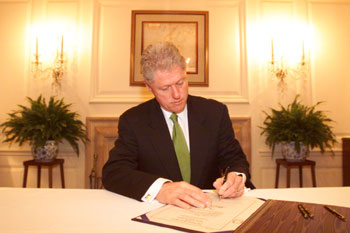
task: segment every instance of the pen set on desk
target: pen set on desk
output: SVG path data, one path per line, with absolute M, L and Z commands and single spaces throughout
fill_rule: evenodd
M 310 211 L 309 209 L 305 207 L 301 204 L 298 204 L 298 208 L 304 218 L 307 219 L 309 218 L 312 219 L 314 218 L 314 216 Z
M 300 212 L 305 219 L 309 219 L 307 218 L 313 219 L 314 217 L 314 216 L 310 211 L 310 210 L 301 204 L 298 204 L 298 208 Z M 344 221 L 346 220 L 345 217 L 333 208 L 329 206 L 325 205 L 324 208 L 332 214 L 334 215 L 341 220 Z
M 345 221 L 345 216 L 344 216 L 334 209 L 332 207 L 324 205 L 326 206 L 323 207 L 338 218 L 343 221 Z

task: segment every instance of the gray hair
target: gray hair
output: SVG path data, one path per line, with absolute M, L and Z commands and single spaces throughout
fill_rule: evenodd
M 186 69 L 186 63 L 184 57 L 180 53 L 176 46 L 170 42 L 160 42 L 155 44 L 148 46 L 143 52 L 141 59 L 141 65 L 142 73 L 144 78 L 147 83 L 152 83 L 154 78 L 154 74 L 157 70 L 166 71 L 171 69 L 175 66 L 179 66 L 184 72 Z

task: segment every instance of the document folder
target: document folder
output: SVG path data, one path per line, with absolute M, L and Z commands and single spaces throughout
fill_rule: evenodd
M 237 213 L 220 212 L 220 207 L 217 202 L 213 202 L 213 209 L 189 213 L 197 217 L 192 220 L 186 217 L 186 210 L 182 210 L 173 216 L 166 219 L 167 211 L 177 210 L 181 208 L 170 206 L 164 206 L 132 219 L 132 220 L 175 229 L 186 232 L 196 232 L 227 233 L 231 232 L 238 233 L 279 233 L 284 232 L 295 233 L 306 232 L 315 233 L 350 232 L 350 208 L 337 206 L 330 206 L 345 217 L 345 222 L 328 210 L 321 204 L 306 203 L 287 201 L 273 200 L 261 201 L 256 198 L 257 202 L 247 199 L 240 203 L 246 205 L 238 215 Z M 305 219 L 298 208 L 299 203 L 303 205 L 312 213 L 313 217 Z M 225 199 L 225 204 L 231 201 L 233 203 L 235 199 Z M 223 220 L 221 226 L 215 218 Z M 203 226 L 199 226 L 202 224 L 201 219 L 206 222 Z M 191 209 L 196 211 L 196 208 Z
M 242 197 L 231 199 L 221 199 L 220 201 L 216 194 L 210 194 L 212 201 L 212 206 L 208 208 L 198 208 L 184 209 L 170 205 L 166 205 L 142 215 L 134 218 L 132 220 L 175 229 L 187 232 L 219 232 L 224 233 L 231 232 L 239 226 L 255 212 L 259 207 L 265 203 L 265 200 L 263 200 L 251 197 Z

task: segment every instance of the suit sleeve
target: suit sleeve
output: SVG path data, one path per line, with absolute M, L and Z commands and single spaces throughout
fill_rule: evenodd
M 235 137 L 234 132 L 231 121 L 229 116 L 227 107 L 224 105 L 223 113 L 221 119 L 220 125 L 218 149 L 219 151 L 219 165 L 222 170 L 229 166 L 231 171 L 240 172 L 245 174 L 247 178 L 246 187 L 255 188 L 253 184 L 251 183 L 250 179 L 249 164 L 243 151 L 238 141 Z
M 102 175 L 102 180 L 105 188 L 110 191 L 126 196 L 139 200 L 140 200 L 147 190 L 156 179 L 160 177 L 138 170 L 139 152 L 139 148 L 132 123 L 130 123 L 125 115 L 122 115 L 119 120 L 118 129 L 119 136 L 115 143 L 115 145 L 109 153 L 109 158 L 103 168 Z

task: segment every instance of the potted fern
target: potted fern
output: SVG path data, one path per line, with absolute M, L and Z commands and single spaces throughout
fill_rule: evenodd
M 311 149 L 319 147 L 323 154 L 327 148 L 333 153 L 332 146 L 336 141 L 335 137 L 328 123 L 334 122 L 322 111 L 316 110 L 316 107 L 323 102 L 319 102 L 312 106 L 303 105 L 298 99 L 298 94 L 292 103 L 285 107 L 280 104 L 280 109 L 271 109 L 271 114 L 263 111 L 266 115 L 263 125 L 261 135 L 266 135 L 265 143 L 272 149 L 272 154 L 273 156 L 276 144 L 281 144 L 282 154 L 287 160 L 292 161 L 305 160 L 306 157 Z
M 18 105 L 20 109 L 8 114 L 9 118 L 4 122 L 0 126 L 5 137 L 3 142 L 18 143 L 20 146 L 27 141 L 31 145 L 35 161 L 36 160 L 54 160 L 58 151 L 58 144 L 65 140 L 71 145 L 75 153 L 79 156 L 79 150 L 78 141 L 80 140 L 85 144 L 88 140 L 84 123 L 78 119 L 79 115 L 75 112 L 70 111 L 71 104 L 65 104 L 63 99 L 58 100 L 51 96 L 48 102 L 40 95 L 36 100 L 26 97 L 31 106 L 27 107 L 22 105 Z

